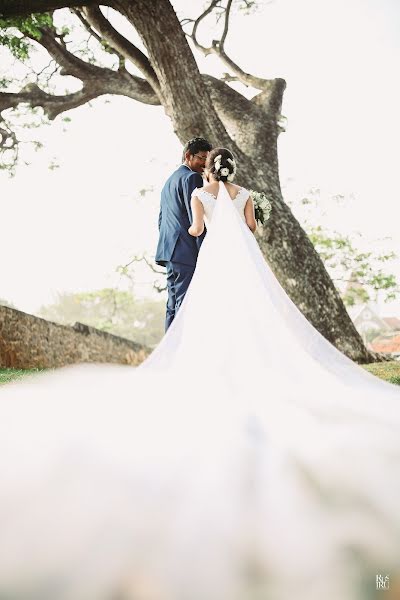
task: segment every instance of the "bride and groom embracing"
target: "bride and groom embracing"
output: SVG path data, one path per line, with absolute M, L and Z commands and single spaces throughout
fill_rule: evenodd
M 213 204 L 217 199 L 219 188 L 218 182 L 222 182 L 234 204 L 253 233 L 256 227 L 253 203 L 247 190 L 232 183 L 236 172 L 236 163 L 231 152 L 224 148 L 213 148 L 205 138 L 196 137 L 187 142 L 183 151 L 183 162 L 169 178 L 162 189 L 159 219 L 159 239 L 156 254 L 156 263 L 166 267 L 168 296 L 165 329 L 169 328 L 181 305 L 193 276 L 197 261 L 199 251 L 205 236 L 204 220 L 211 222 Z

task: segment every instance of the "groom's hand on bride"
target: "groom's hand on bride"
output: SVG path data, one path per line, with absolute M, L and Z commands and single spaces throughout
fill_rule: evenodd
M 189 234 L 195 237 L 199 237 L 204 231 L 204 224 L 201 226 L 197 226 L 193 224 L 192 224 L 190 228 L 188 230 Z

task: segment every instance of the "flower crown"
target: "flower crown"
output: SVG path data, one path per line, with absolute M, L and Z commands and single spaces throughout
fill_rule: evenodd
M 229 182 L 233 181 L 234 178 L 236 174 L 236 164 L 234 159 L 228 158 L 227 157 L 227 161 L 232 167 L 232 171 L 231 173 L 229 169 L 230 168 L 226 167 L 221 168 L 221 164 L 222 156 L 220 154 L 214 158 L 214 166 L 215 172 L 216 172 L 220 171 L 221 176 L 226 176 Z

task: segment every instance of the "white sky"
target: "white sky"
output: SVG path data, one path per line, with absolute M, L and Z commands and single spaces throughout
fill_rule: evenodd
M 393 241 L 388 246 L 400 254 L 398 147 L 400 136 L 400 85 L 399 80 L 400 6 L 395 0 L 275 0 L 249 16 L 234 16 L 227 43 L 228 54 L 246 70 L 265 77 L 283 77 L 287 82 L 282 113 L 288 118 L 287 131 L 279 137 L 280 176 L 285 197 L 292 200 L 303 197 L 311 188 L 318 187 L 324 199 L 336 194 L 351 195 L 344 210 L 331 209 L 325 222 L 343 233 L 359 229 L 368 241 L 390 235 Z M 146 106 L 124 98 L 110 97 L 72 111 L 66 133 L 60 116 L 52 125 L 34 133 L 45 142 L 45 150 L 28 157 L 32 162 L 31 167 L 20 167 L 14 180 L 0 174 L 2 224 L 0 242 L 2 265 L 0 297 L 11 301 L 22 310 L 34 313 L 42 303 L 51 302 L 54 292 L 92 289 L 117 284 L 116 265 L 128 262 L 131 256 L 142 251 L 155 254 L 159 192 L 163 182 L 179 162 L 181 147 L 162 108 Z M 223 71 L 214 57 L 198 58 L 202 70 L 215 74 Z M 143 295 L 150 292 L 151 273 L 144 270 L 139 276 L 136 292 Z M 400 314 L 400 302 L 382 307 L 382 314 Z M 50 171 L 47 164 L 56 156 L 61 168 Z M 182 16 L 187 14 L 183 0 L 174 3 Z M 152 187 L 153 191 L 140 198 L 138 190 Z M 400 266 L 396 263 L 392 268 L 400 275 Z M 198 3 L 192 2 L 189 7 L 193 13 Z

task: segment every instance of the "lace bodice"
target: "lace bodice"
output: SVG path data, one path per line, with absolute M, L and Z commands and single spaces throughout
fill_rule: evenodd
M 217 198 L 212 194 L 201 188 L 195 188 L 192 193 L 192 197 L 197 197 L 202 202 L 204 209 L 204 219 L 207 226 L 212 221 L 212 215 L 216 204 Z M 247 189 L 241 187 L 235 197 L 232 201 L 240 216 L 245 223 L 244 209 L 250 193 Z

